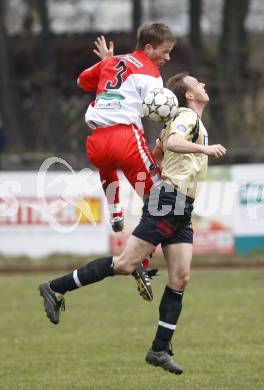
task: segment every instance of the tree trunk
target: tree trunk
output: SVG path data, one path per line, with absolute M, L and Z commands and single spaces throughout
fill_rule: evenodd
M 191 47 L 193 51 L 198 52 L 202 50 L 202 38 L 201 27 L 202 5 L 202 0 L 189 0 L 189 18 L 190 22 L 189 35 L 189 39 Z
M 223 10 L 223 18 L 222 31 L 219 43 L 219 55 L 217 63 L 216 76 L 214 83 L 214 88 L 213 101 L 211 105 L 211 111 L 214 122 L 217 126 L 218 134 L 220 131 L 222 139 L 229 139 L 231 144 L 235 145 L 238 139 L 237 134 L 240 128 L 245 113 L 243 109 L 244 79 L 244 74 L 246 69 L 248 57 L 248 51 L 247 36 L 245 28 L 245 22 L 249 7 L 250 0 L 225 0 Z
M 2 118 L 4 133 L 5 138 L 7 142 L 7 149 L 17 152 L 23 150 L 24 146 L 22 135 L 18 120 L 19 114 L 19 107 L 18 98 L 13 95 L 12 86 L 10 81 L 11 63 L 9 59 L 9 42 L 5 27 L 5 1 L 3 0 L 0 3 L 0 59 L 1 57 L 0 66 L 0 111 Z
M 248 58 L 248 45 L 247 34 L 245 28 L 245 23 L 249 8 L 250 0 L 225 0 L 223 12 L 223 24 L 219 47 L 220 61 L 219 71 L 221 75 L 227 91 L 238 91 L 241 79 L 246 67 Z
M 142 1 L 140 0 L 132 0 L 132 32 L 135 37 L 136 37 L 137 32 L 138 28 L 141 24 L 142 16 Z
M 203 62 L 203 47 L 202 38 L 201 25 L 202 7 L 203 3 L 202 0 L 189 0 L 189 32 L 190 54 L 190 68 L 192 72 L 200 77 L 204 77 L 201 75 Z
M 38 136 L 36 140 L 36 147 L 39 149 L 50 149 L 53 151 L 61 149 L 63 141 L 61 125 L 61 115 L 60 98 L 56 86 L 56 61 L 53 47 L 54 41 L 53 43 L 54 38 L 50 30 L 47 4 L 47 0 L 35 0 L 35 4 L 40 20 L 42 31 L 41 29 L 40 42 L 40 65 L 39 82 L 41 91 L 40 96 L 40 103 L 38 108 L 42 113 Z

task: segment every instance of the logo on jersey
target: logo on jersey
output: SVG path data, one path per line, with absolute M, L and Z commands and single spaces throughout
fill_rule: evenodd
M 132 63 L 138 68 L 144 67 L 142 66 L 144 65 L 140 62 L 134 57 L 130 55 L 126 55 L 124 58 L 128 61 Z
M 123 95 L 119 94 L 103 92 L 98 95 L 97 94 L 96 100 L 100 99 L 109 100 L 123 100 L 126 98 Z
M 208 146 L 208 135 L 204 135 L 204 145 Z
M 180 124 L 177 124 L 175 128 L 176 132 L 183 134 L 187 131 L 186 127 Z
M 96 109 L 119 109 L 121 108 L 121 104 L 120 101 L 125 99 L 125 97 L 120 94 L 109 93 L 101 92 L 96 98 L 96 99 L 94 107 Z
M 95 103 L 94 108 L 97 109 L 119 109 L 121 108 L 121 104 L 119 100 L 112 100 L 98 99 Z

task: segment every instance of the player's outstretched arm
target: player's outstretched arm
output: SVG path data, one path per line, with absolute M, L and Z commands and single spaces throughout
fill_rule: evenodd
M 220 144 L 214 144 L 216 145 L 204 146 L 204 150 L 203 153 L 209 156 L 211 156 L 217 158 L 223 157 L 226 153 L 226 149 Z
M 192 153 L 202 153 L 207 155 L 210 156 L 218 158 L 223 156 L 226 152 L 226 150 L 223 146 L 219 144 L 215 145 L 211 145 L 209 146 L 193 143 L 184 139 L 183 137 L 178 134 L 174 133 L 174 134 L 170 135 L 167 141 L 167 143 L 166 148 L 171 151 L 173 152 L 185 154 Z
M 92 51 L 101 59 L 105 59 L 104 58 L 113 56 L 114 52 L 114 45 L 113 41 L 110 41 L 109 44 L 109 48 L 107 45 L 105 37 L 102 35 L 98 37 L 97 37 L 94 43 L 96 47 L 97 48 Z
M 98 37 L 97 37 L 95 42 L 94 42 L 96 47 L 93 51 L 101 60 L 107 57 L 109 57 L 113 56 L 114 49 L 114 45 L 112 41 L 109 42 L 109 47 L 108 47 L 104 36 L 102 35 Z M 97 65 L 96 63 L 95 65 L 87 69 L 87 77 L 88 75 L 91 79 L 92 71 Z M 84 89 L 79 77 L 77 80 L 77 86 L 83 89 Z M 82 72 L 83 73 L 86 71 Z

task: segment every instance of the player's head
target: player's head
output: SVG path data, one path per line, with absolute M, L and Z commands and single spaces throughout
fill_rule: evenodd
M 137 44 L 136 48 L 139 50 L 143 50 L 150 60 L 158 67 L 163 65 L 170 60 L 170 53 L 174 46 L 176 42 L 176 40 L 173 34 L 170 30 L 168 26 L 162 23 L 153 23 L 149 24 L 144 24 L 138 29 L 137 38 Z
M 209 97 L 205 89 L 205 84 L 200 82 L 196 78 L 192 76 L 187 72 L 182 72 L 173 76 L 168 80 L 166 84 L 167 88 L 171 90 L 177 96 L 179 107 L 188 107 L 191 102 L 199 103 L 203 103 L 205 104 L 209 101 Z

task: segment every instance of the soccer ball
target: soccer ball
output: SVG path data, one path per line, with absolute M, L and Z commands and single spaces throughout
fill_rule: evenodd
M 143 110 L 144 116 L 151 120 L 155 122 L 166 122 L 174 118 L 176 114 L 178 106 L 178 102 L 177 98 L 173 92 L 166 88 L 156 88 L 145 96 L 143 103 Z

